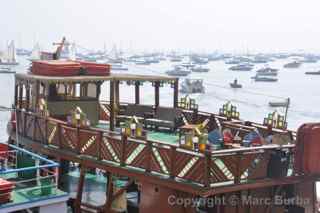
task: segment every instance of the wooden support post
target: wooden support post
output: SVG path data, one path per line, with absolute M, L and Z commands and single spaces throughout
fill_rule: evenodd
M 19 84 L 19 108 L 23 108 L 23 84 L 21 84 L 23 83 Z
M 120 86 L 120 81 L 118 80 L 116 81 L 115 82 L 115 102 L 117 107 L 115 108 L 119 109 L 120 103 L 120 89 L 119 84 Z
M 175 146 L 171 146 L 170 161 L 170 176 L 171 178 L 175 178 L 176 174 L 175 166 L 176 164 L 176 148 Z
M 146 159 L 147 157 L 146 162 L 146 172 L 148 172 L 148 174 L 151 170 L 152 154 L 152 143 L 151 141 L 147 141 L 146 147 L 147 149 L 147 154 Z
M 33 123 L 33 129 L 32 140 L 35 141 L 36 139 L 36 131 L 37 127 L 36 129 L 37 119 L 38 119 L 37 116 L 33 115 L 34 118 Z
M 113 188 L 112 175 L 109 171 L 107 175 L 107 179 L 108 183 L 107 181 L 106 197 L 106 201 L 105 205 L 104 210 L 105 213 L 109 213 L 110 211 L 113 198 Z
M 35 89 L 36 87 L 35 96 L 35 109 L 38 107 L 39 99 L 40 86 L 40 82 L 38 81 L 36 81 L 36 84 Z
M 15 84 L 14 99 L 14 105 L 17 109 L 18 99 L 18 88 L 17 81 L 15 78 Z
M 140 104 L 140 83 L 141 82 L 137 81 L 135 83 L 135 104 Z
M 211 186 L 210 185 L 210 178 L 211 162 L 211 156 L 210 152 L 206 151 L 205 152 L 204 161 L 205 163 L 204 174 L 205 172 L 204 177 L 204 185 L 207 187 Z
M 76 150 L 79 155 L 81 151 L 81 145 L 80 142 L 81 144 L 80 137 L 80 129 L 78 125 L 76 128 Z
M 45 131 L 44 135 L 45 133 L 44 138 L 44 142 L 43 140 L 44 144 L 48 145 L 49 142 L 48 137 L 48 118 L 46 117 L 44 117 L 45 121 Z
M 97 159 L 100 160 L 101 160 L 101 149 L 103 141 L 103 132 L 101 131 L 99 131 L 98 138 L 97 151 L 96 155 L 97 153 Z
M 111 80 L 110 83 L 110 124 L 109 129 L 112 131 L 114 131 L 114 127 L 115 111 L 115 100 L 114 96 L 115 90 L 114 81 Z
M 29 81 L 26 86 L 26 111 L 29 111 L 30 101 L 30 86 Z
M 121 166 L 125 166 L 126 162 L 126 152 L 127 140 L 127 136 L 123 134 L 121 140 L 121 144 L 122 142 L 121 146 L 122 150 L 121 155 L 121 159 L 120 164 Z
M 85 178 L 86 168 L 82 165 L 81 164 L 80 171 L 80 175 L 78 185 L 77 194 L 75 204 L 75 208 L 76 212 L 81 212 L 81 206 L 83 190 L 84 186 Z
M 174 91 L 173 100 L 173 104 L 174 108 L 177 108 L 178 106 L 178 97 L 179 83 L 179 79 L 177 78 L 174 82 L 174 89 L 173 87 Z
M 154 85 L 155 89 L 155 106 L 156 108 L 159 107 L 160 93 L 160 89 L 159 91 L 160 86 L 160 82 L 158 81 L 156 81 Z
M 242 155 L 241 153 L 236 155 L 237 160 L 236 165 L 236 173 L 234 178 L 234 182 L 235 184 L 239 184 L 241 180 L 241 167 Z

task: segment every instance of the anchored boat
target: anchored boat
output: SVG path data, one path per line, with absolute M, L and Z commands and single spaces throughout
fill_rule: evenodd
M 231 88 L 242 88 L 242 85 L 238 83 L 238 80 L 236 79 L 235 78 L 234 82 L 230 83 Z
M 193 79 L 187 78 L 181 83 L 181 87 L 180 92 L 183 93 L 191 94 L 194 93 L 203 93 L 205 92 L 205 88 L 203 84 L 203 79 Z

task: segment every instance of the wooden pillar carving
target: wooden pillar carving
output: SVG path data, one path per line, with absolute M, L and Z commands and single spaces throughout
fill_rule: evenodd
M 140 83 L 141 82 L 137 81 L 135 83 L 135 104 L 140 104 Z

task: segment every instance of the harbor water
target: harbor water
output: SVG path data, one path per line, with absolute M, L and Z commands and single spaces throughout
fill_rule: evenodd
M 279 102 L 283 102 L 286 98 L 290 98 L 290 106 L 288 114 L 288 128 L 295 130 L 303 123 L 319 121 L 320 115 L 320 95 L 317 91 L 319 86 L 320 76 L 308 75 L 304 73 L 308 71 L 316 71 L 320 70 L 320 62 L 316 63 L 305 63 L 300 68 L 294 69 L 287 69 L 282 67 L 289 60 L 280 59 L 269 63 L 270 67 L 279 69 L 278 82 L 255 82 L 251 77 L 255 75 L 255 70 L 264 65 L 257 64 L 252 71 L 231 71 L 227 69 L 232 65 L 227 65 L 222 60 L 210 62 L 207 66 L 211 70 L 207 73 L 191 73 L 187 78 L 199 78 L 204 79 L 205 93 L 201 94 L 192 94 L 191 97 L 196 99 L 199 106 L 199 110 L 218 113 L 223 104 L 229 101 L 236 105 L 242 119 L 262 123 L 264 118 L 268 113 L 272 112 L 276 109 L 268 106 L 269 101 Z M 128 64 L 129 71 L 112 71 L 119 73 L 142 74 L 150 75 L 154 74 L 159 75 L 165 75 L 166 71 L 172 68 L 177 62 L 162 61 L 160 63 L 148 65 L 142 65 Z M 1 74 L 0 83 L 1 85 L 0 96 L 1 94 L 0 105 L 8 107 L 12 106 L 14 95 L 14 74 Z M 141 104 L 154 104 L 154 91 L 152 85 L 145 83 L 141 89 Z M 165 85 L 160 91 L 160 105 L 167 106 L 172 106 L 173 100 L 173 91 L 169 85 Z M 123 84 L 120 87 L 120 101 L 133 102 L 134 98 L 134 88 Z M 10 112 L 4 111 L 0 111 L 1 124 L 0 133 L 1 141 L 5 141 L 7 138 L 6 128 L 7 122 L 10 118 Z M 19 73 L 26 73 L 31 62 L 24 58 L 19 58 L 20 64 L 12 69 Z M 244 86 L 240 89 L 232 89 L 228 84 L 238 78 L 238 82 Z M 105 84 L 102 89 L 101 99 L 108 100 L 109 88 Z M 278 112 L 284 114 L 285 110 L 282 108 L 277 108 Z M 180 97 L 185 94 L 179 94 Z

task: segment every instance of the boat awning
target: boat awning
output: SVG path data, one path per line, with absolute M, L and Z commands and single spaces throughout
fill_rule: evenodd
M 45 83 L 72 82 L 88 82 L 109 81 L 117 81 L 115 80 L 124 81 L 147 81 L 151 82 L 158 81 L 170 82 L 178 80 L 178 78 L 174 77 L 163 76 L 157 75 L 144 75 L 122 74 L 111 74 L 107 76 L 90 76 L 86 75 L 72 76 L 48 76 L 36 75 L 29 73 L 25 74 L 17 73 L 14 77 L 19 81 L 40 81 Z

